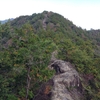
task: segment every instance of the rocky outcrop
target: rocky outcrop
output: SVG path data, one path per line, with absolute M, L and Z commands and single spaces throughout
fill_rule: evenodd
M 56 70 L 56 74 L 53 78 L 53 82 L 54 84 L 51 91 L 52 92 L 51 99 L 52 100 L 82 100 L 83 96 L 82 98 L 82 87 L 79 75 L 78 73 L 74 68 L 69 62 L 67 62 L 60 60 L 56 60 L 48 66 L 50 70 L 51 69 L 55 69 Z
M 36 98 L 33 100 L 84 100 L 82 86 L 79 74 L 78 73 L 75 69 L 73 65 L 68 62 L 61 60 L 57 60 L 55 56 L 57 55 L 57 51 L 54 51 L 51 56 L 51 61 L 48 67 L 51 70 L 55 70 L 56 73 L 55 74 L 51 80 L 50 80 L 40 88 L 40 91 Z

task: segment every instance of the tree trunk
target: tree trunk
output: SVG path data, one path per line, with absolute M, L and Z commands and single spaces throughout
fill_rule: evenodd
M 30 74 L 30 66 L 26 66 L 28 67 L 27 72 L 27 80 L 26 93 L 26 100 L 28 99 L 28 97 L 30 86 L 31 79 Z

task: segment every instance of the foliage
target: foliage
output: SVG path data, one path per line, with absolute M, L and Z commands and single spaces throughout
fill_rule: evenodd
M 86 100 L 99 100 L 100 98 L 100 57 L 99 34 L 100 36 L 99 31 L 100 30 L 96 31 L 93 30 L 89 31 L 84 30 L 79 27 L 76 26 L 71 22 L 67 19 L 66 20 L 63 16 L 50 12 L 45 11 L 41 14 L 34 14 L 31 16 L 23 16 L 19 17 L 12 21 L 2 25 L 0 25 L 0 74 L 1 72 L 0 79 L 0 100 L 13 100 L 21 100 L 26 99 L 28 100 L 32 98 L 36 95 L 39 88 L 42 84 L 42 83 L 47 81 L 53 76 L 54 72 L 49 70 L 48 69 L 47 67 L 50 61 L 51 53 L 55 50 L 59 51 L 58 52 L 58 58 L 63 60 L 68 61 L 75 65 L 75 67 L 80 74 L 84 76 L 86 76 L 83 81 L 83 86 L 85 90 L 85 94 Z M 50 90 L 49 86 L 48 88 L 47 86 L 46 94 Z M 42 28 L 45 23 L 46 28 Z M 97 34 L 93 33 L 97 32 Z
M 8 83 L 8 86 L 5 88 L 10 87 L 11 83 L 12 85 L 12 89 L 14 89 L 15 93 L 19 95 L 20 96 L 25 98 L 26 94 L 25 95 L 26 91 L 25 87 L 28 85 L 29 85 L 30 90 L 28 90 L 28 94 L 30 99 L 34 94 L 30 91 L 34 91 L 34 85 L 46 81 L 51 77 L 53 73 L 51 72 L 46 68 L 48 64 L 50 59 L 50 55 L 56 48 L 54 43 L 51 43 L 53 42 L 49 40 L 45 40 L 39 39 L 39 37 L 33 33 L 33 31 L 30 25 L 26 24 L 28 25 L 24 25 L 21 29 L 16 30 L 16 34 L 15 37 L 12 38 L 13 43 L 12 44 L 9 48 L 5 49 L 1 52 L 0 64 L 1 66 L 0 70 L 2 73 L 3 74 L 7 74 L 6 76 L 6 78 L 8 74 L 8 76 L 7 83 L 9 80 L 11 75 L 14 78 L 11 78 L 15 81 Z M 31 78 L 30 80 L 27 78 Z M 26 82 L 28 81 L 29 83 Z M 23 90 L 20 90 L 21 89 Z M 12 92 L 13 94 L 13 91 Z

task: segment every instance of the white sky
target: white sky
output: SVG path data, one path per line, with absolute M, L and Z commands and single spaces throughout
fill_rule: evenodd
M 34 13 L 40 13 L 44 11 L 44 10 L 48 11 L 52 11 L 60 14 L 72 21 L 75 25 L 82 27 L 84 29 L 100 29 L 100 12 L 99 14 L 100 8 L 100 0 L 0 0 L 0 20 L 3 20 L 11 18 L 15 18 L 22 15 L 30 15 Z

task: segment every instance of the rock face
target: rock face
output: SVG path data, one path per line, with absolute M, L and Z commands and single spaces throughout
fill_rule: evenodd
M 48 67 L 50 68 L 48 69 L 55 69 L 56 73 L 56 74 L 53 78 L 53 82 L 54 84 L 51 91 L 52 95 L 51 96 L 51 100 L 81 100 L 83 99 L 82 94 L 82 87 L 79 75 L 77 72 L 69 62 L 67 62 L 60 60 L 55 60 L 55 61 L 51 63 Z
M 81 93 L 83 93 L 82 86 L 80 79 L 80 77 L 78 73 L 75 69 L 74 66 L 73 66 L 68 62 L 60 60 L 58 60 L 54 57 L 57 55 L 57 51 L 54 51 L 51 56 L 51 61 L 48 67 L 49 69 L 57 71 L 56 72 L 56 73 L 51 80 L 50 80 L 45 84 L 41 87 L 38 93 L 38 95 L 32 100 L 84 100 L 83 94 Z

